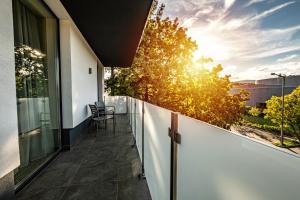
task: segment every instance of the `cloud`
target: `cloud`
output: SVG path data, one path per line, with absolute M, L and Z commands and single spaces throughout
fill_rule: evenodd
M 248 19 L 249 18 L 245 17 L 243 18 L 237 18 L 231 19 L 225 23 L 222 24 L 224 25 L 219 26 L 220 29 L 227 30 L 235 30 L 245 25 Z
M 201 15 L 210 14 L 214 9 L 214 7 L 212 6 L 208 6 L 204 8 L 199 10 L 195 15 L 195 17 L 200 17 Z
M 184 20 L 183 19 L 182 26 L 183 26 L 187 28 L 191 27 L 198 19 L 197 17 L 190 17 L 192 18 L 188 18 Z
M 257 3 L 259 3 L 264 1 L 266 0 L 249 0 L 249 2 L 244 6 L 247 7 L 251 6 Z
M 224 0 L 224 6 L 226 10 L 228 9 L 234 4 L 235 0 Z
M 244 56 L 244 58 L 251 59 L 255 59 L 268 57 L 277 55 L 294 51 L 300 50 L 300 44 L 296 44 L 298 45 L 285 46 L 280 48 L 276 48 L 271 50 L 266 51 L 256 52 L 253 54 L 248 55 Z
M 257 80 L 266 78 L 270 77 L 270 75 L 272 72 L 281 73 L 288 75 L 295 75 L 299 74 L 300 68 L 300 62 L 289 62 L 285 63 L 278 63 L 272 64 L 256 67 L 251 67 L 241 72 L 233 74 L 235 75 L 231 78 L 234 80 L 242 80 L 240 79 L 248 80 L 246 79 L 253 80 Z
M 237 68 L 237 66 L 233 65 L 230 65 L 226 66 L 226 68 L 224 68 L 220 75 L 222 76 L 234 74 Z
M 292 55 L 286 56 L 282 58 L 277 59 L 277 62 L 283 62 L 291 60 L 293 60 L 293 59 L 298 57 L 298 55 L 294 54 Z
M 250 19 L 248 20 L 250 21 L 259 20 L 265 17 L 269 16 L 275 12 L 292 4 L 296 2 L 293 1 L 289 1 L 291 2 L 287 2 L 283 4 L 281 4 L 272 8 L 261 13 L 257 15 L 256 15 Z
M 295 34 L 300 30 L 300 23 L 286 23 L 292 21 L 296 22 L 299 17 L 297 14 L 286 16 L 283 22 L 276 22 L 276 26 L 272 24 L 271 18 L 266 18 L 274 14 L 283 14 L 278 12 L 284 9 L 294 8 L 300 5 L 294 0 L 280 1 L 284 3 L 277 3 L 273 0 L 271 4 L 264 4 L 264 7 L 258 4 L 268 0 L 249 0 L 244 3 L 234 0 L 163 0 L 166 4 L 165 16 L 174 17 L 179 17 L 182 25 L 188 28 L 188 35 L 198 42 L 199 49 L 194 56 L 202 56 L 213 57 L 216 63 L 223 63 L 225 73 L 230 73 L 235 77 L 242 77 L 242 79 L 251 78 L 252 73 L 254 77 L 261 78 L 265 78 L 270 75 L 269 71 L 281 71 L 283 64 L 288 67 L 283 68 L 286 70 L 290 69 L 294 72 L 300 72 L 299 63 L 291 62 L 300 59 L 283 57 L 279 54 L 289 53 L 300 50 L 300 37 L 295 38 Z M 271 26 L 266 27 L 260 26 L 262 19 Z M 273 61 L 273 65 L 261 67 L 256 67 Z M 289 27 L 283 27 L 289 24 L 294 24 Z M 274 7 L 268 6 L 276 4 Z

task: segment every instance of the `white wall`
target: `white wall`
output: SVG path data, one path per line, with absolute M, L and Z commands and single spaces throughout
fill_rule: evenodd
M 61 53 L 62 93 L 62 98 L 63 124 L 64 128 L 73 128 L 85 120 L 90 115 L 88 106 L 86 105 L 93 103 L 98 100 L 97 62 L 97 58 L 87 45 L 84 40 L 69 20 L 60 20 L 60 33 Z M 89 74 L 89 68 L 92 68 L 92 74 Z
M 98 72 L 99 76 L 98 81 L 98 93 L 99 99 L 97 100 L 102 101 L 103 101 L 104 93 L 104 68 L 102 64 L 98 62 Z
M 61 57 L 61 68 L 62 80 L 61 84 L 62 90 L 62 102 L 63 124 L 63 128 L 73 128 L 85 120 L 90 114 L 88 105 L 98 100 L 97 62 L 100 68 L 104 68 L 101 63 L 76 26 L 67 12 L 64 8 L 59 0 L 44 0 L 44 1 L 60 20 L 60 35 Z M 101 73 L 99 83 L 103 84 L 103 73 Z M 92 68 L 92 74 L 88 73 L 89 68 Z M 103 88 L 103 85 L 99 86 Z
M 63 128 L 72 128 L 73 126 L 72 102 L 72 84 L 71 63 L 71 55 L 70 34 L 70 22 L 67 20 L 60 20 L 60 39 L 61 67 L 60 65 L 61 71 L 61 82 L 62 98 L 61 96 L 62 102 L 62 114 Z
M 13 20 L 12 9 L 12 0 L 1 0 L 0 3 L 0 70 L 0 95 L 1 93 L 0 102 L 0 178 L 19 166 L 20 162 L 19 156 L 17 114 L 16 98 L 15 77 L 14 50 Z
M 90 113 L 87 104 L 93 103 L 98 100 L 97 75 L 97 58 L 93 54 L 88 48 L 77 32 L 71 27 L 70 35 L 71 37 L 71 60 L 72 82 L 72 98 L 73 120 L 73 128 L 79 124 L 89 117 Z M 89 74 L 89 68 L 92 68 L 92 74 Z

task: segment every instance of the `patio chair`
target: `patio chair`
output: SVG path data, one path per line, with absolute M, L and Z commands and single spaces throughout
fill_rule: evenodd
M 97 107 L 95 106 L 97 105 L 89 104 L 89 107 L 91 111 L 92 115 L 92 123 L 93 121 L 95 125 L 96 123 L 97 133 L 98 131 L 98 126 L 102 120 L 103 122 L 104 120 L 105 126 L 106 129 L 106 120 L 108 119 L 105 114 L 102 113 L 104 112 L 99 111 Z
M 104 102 L 102 101 L 97 101 L 99 102 L 95 102 L 95 104 L 100 114 L 101 115 L 105 115 L 111 117 L 109 118 L 114 118 L 115 112 L 115 106 L 106 106 Z

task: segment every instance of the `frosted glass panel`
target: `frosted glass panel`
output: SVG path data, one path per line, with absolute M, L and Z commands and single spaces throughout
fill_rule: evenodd
M 134 106 L 135 102 L 135 99 L 134 98 L 130 98 L 132 99 L 131 104 L 131 119 L 132 123 L 131 121 L 132 125 L 132 132 L 135 136 L 134 128 L 135 124 L 135 109 L 134 111 L 135 104 Z
M 278 149 L 231 133 L 227 131 L 187 117 L 179 115 L 179 132 L 182 136 L 182 143 L 178 146 L 178 200 L 200 199 L 207 200 L 292 200 L 300 199 L 300 158 L 296 155 Z
M 123 114 L 127 113 L 127 105 L 126 96 L 105 96 L 105 105 L 108 106 L 115 106 L 115 113 L 118 114 Z
M 168 135 L 168 128 L 170 127 L 171 119 L 171 112 L 168 110 L 146 103 L 145 104 L 145 141 L 145 172 L 150 192 L 153 200 L 166 200 L 170 199 L 170 139 Z
M 141 160 L 142 158 L 142 107 L 143 101 L 139 100 L 136 99 L 136 113 L 135 118 L 136 122 L 135 126 L 136 125 L 136 144 Z
M 128 107 L 128 113 L 130 126 L 132 126 L 132 98 L 130 97 L 128 97 L 128 103 L 127 101 Z

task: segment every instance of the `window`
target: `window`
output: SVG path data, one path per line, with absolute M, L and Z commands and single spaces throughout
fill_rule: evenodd
M 19 137 L 20 157 L 21 163 L 19 168 L 15 170 L 15 182 L 18 183 L 29 175 L 46 161 L 55 152 L 60 148 L 60 135 L 61 131 L 60 126 L 59 74 L 58 28 L 58 23 L 55 17 L 41 1 L 37 0 L 13 0 L 14 24 L 16 81 Z

